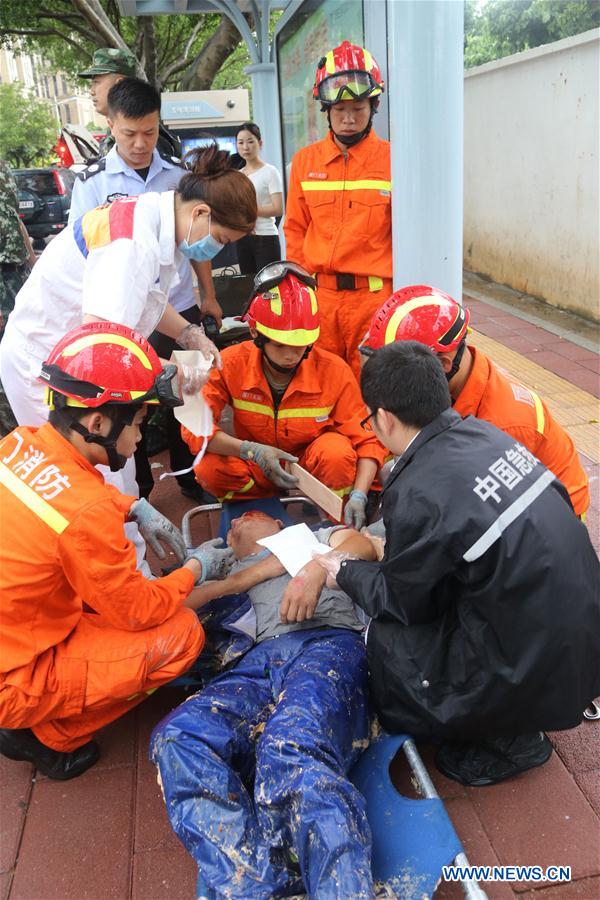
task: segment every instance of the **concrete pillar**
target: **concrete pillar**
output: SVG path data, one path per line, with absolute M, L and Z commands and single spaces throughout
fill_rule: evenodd
M 443 0 L 387 0 L 390 137 L 392 148 L 394 287 L 426 282 L 445 290 L 460 302 L 462 295 L 463 136 L 463 2 Z
M 276 70 L 276 64 L 273 62 L 253 63 L 243 70 L 252 77 L 252 110 L 253 120 L 260 128 L 264 145 L 261 151 L 261 157 L 264 161 L 273 164 L 281 173 L 283 168 L 279 107 L 279 100 Z
M 279 100 L 279 91 L 277 81 L 276 66 L 274 62 L 250 64 L 244 71 L 252 76 L 252 110 L 253 120 L 260 128 L 263 141 L 263 147 L 260 154 L 262 159 L 276 167 L 283 178 L 283 160 Z M 281 220 L 279 230 L 282 258 L 285 258 L 285 240 Z
M 379 109 L 374 118 L 374 127 L 378 136 L 389 141 L 389 119 L 388 98 L 389 80 L 388 71 L 387 28 L 385 18 L 385 4 L 371 0 L 366 0 L 363 4 L 364 38 L 364 45 L 371 53 L 379 65 L 385 83 L 385 91 L 380 97 Z

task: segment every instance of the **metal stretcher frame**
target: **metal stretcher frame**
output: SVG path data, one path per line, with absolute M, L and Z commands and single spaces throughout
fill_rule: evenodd
M 218 511 L 222 510 L 224 505 L 218 502 L 217 503 L 200 505 L 189 510 L 183 515 L 181 529 L 186 546 L 189 548 L 193 546 L 190 522 L 196 515 L 205 512 Z M 299 495 L 270 498 L 278 500 L 284 508 L 293 503 L 301 502 L 314 503 L 308 497 Z M 253 501 L 249 500 L 240 502 L 250 503 Z
M 401 747 L 404 753 L 421 791 L 426 799 L 441 799 L 438 794 L 422 759 L 412 738 L 408 738 Z M 481 888 L 475 879 L 463 879 L 461 883 L 466 897 L 470 900 L 487 900 L 487 895 Z M 469 862 L 464 850 L 454 858 L 453 865 L 460 867 L 469 867 Z
M 434 799 L 439 800 L 443 807 L 443 802 L 437 792 L 413 739 L 408 737 L 402 745 L 402 749 L 424 799 Z M 209 513 L 213 511 L 222 511 L 224 504 L 218 503 L 200 505 L 187 511 L 182 518 L 182 533 L 187 547 L 193 546 L 190 523 L 192 518 L 201 513 Z M 463 879 L 461 882 L 465 896 L 469 900 L 487 900 L 487 895 L 481 888 L 475 879 Z M 304 496 L 286 496 L 276 498 L 284 508 L 293 503 L 302 502 L 313 503 L 310 499 Z M 463 850 L 454 857 L 453 864 L 459 867 L 469 867 L 469 861 Z M 253 501 L 244 501 L 250 503 Z

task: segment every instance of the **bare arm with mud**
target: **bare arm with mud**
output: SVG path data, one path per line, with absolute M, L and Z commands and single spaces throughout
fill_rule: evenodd
M 195 610 L 199 609 L 214 599 L 246 592 L 253 587 L 262 582 L 285 573 L 285 569 L 275 556 L 270 555 L 256 563 L 228 576 L 224 580 L 208 582 L 193 590 L 186 600 L 184 605 Z

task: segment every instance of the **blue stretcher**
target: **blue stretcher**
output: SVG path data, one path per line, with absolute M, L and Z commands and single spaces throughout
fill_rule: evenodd
M 388 735 L 383 733 L 369 746 L 351 772 L 350 778 L 366 799 L 368 818 L 373 840 L 372 867 L 374 880 L 385 885 L 389 896 L 409 900 L 423 900 L 432 896 L 446 865 L 469 866 L 459 838 L 410 735 Z M 291 502 L 306 501 L 305 497 L 275 497 L 222 504 L 209 504 L 191 509 L 183 516 L 182 531 L 187 546 L 192 546 L 190 523 L 192 518 L 203 512 L 220 511 L 219 536 L 225 538 L 232 520 L 250 509 L 258 509 L 291 525 L 286 508 Z M 203 618 L 208 629 L 222 628 L 225 641 L 236 641 L 229 628 L 230 622 L 240 617 L 250 605 L 246 595 L 228 599 L 225 610 L 221 599 L 205 607 Z M 399 794 L 390 777 L 390 765 L 401 749 L 404 754 L 423 798 L 417 800 Z M 487 896 L 475 880 L 463 879 L 462 884 L 465 896 L 472 900 L 486 900 Z M 247 644 L 237 655 L 249 648 Z

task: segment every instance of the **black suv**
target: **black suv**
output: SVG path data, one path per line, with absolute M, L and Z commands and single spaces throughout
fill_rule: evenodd
M 17 169 L 13 171 L 19 190 L 19 212 L 29 234 L 36 244 L 46 236 L 57 234 L 67 226 L 72 191 L 76 175 L 71 169 L 49 167 L 47 168 Z

